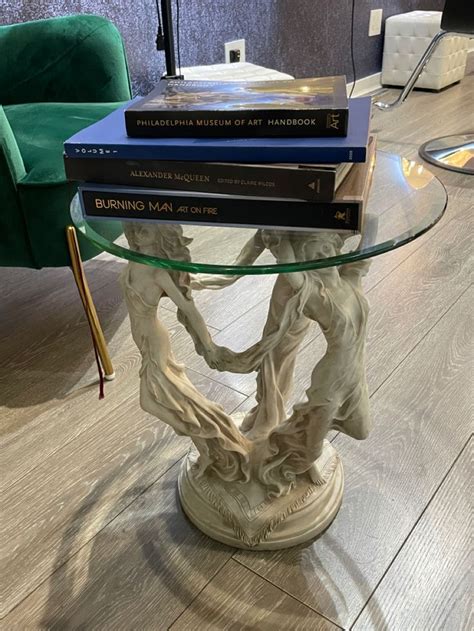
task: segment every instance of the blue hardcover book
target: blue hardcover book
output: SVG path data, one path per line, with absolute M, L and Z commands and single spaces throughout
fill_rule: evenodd
M 348 133 L 346 137 L 310 137 L 296 138 L 292 137 L 252 138 L 131 138 L 126 135 L 124 110 L 129 104 L 115 111 L 96 123 L 80 131 L 65 142 L 64 149 L 67 157 L 99 157 L 129 160 L 140 159 L 254 163 L 320 163 L 365 162 L 367 154 L 371 107 L 371 97 L 349 98 L 349 118 Z

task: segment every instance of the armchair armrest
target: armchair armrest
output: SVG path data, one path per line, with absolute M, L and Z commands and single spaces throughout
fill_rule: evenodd
M 22 157 L 12 130 L 2 106 L 0 104 L 0 158 L 8 168 L 12 183 L 15 186 L 20 179 L 26 175 L 26 172 Z
M 26 175 L 25 167 L 15 138 L 10 125 L 2 107 L 0 105 L 0 266 L 20 266 L 37 267 L 33 257 L 27 233 L 27 229 L 21 206 L 17 187 L 17 183 Z
M 104 18 L 92 15 L 73 15 L 0 27 L 0 103 L 4 105 L 37 102 L 111 102 L 128 100 L 131 95 L 127 63 L 122 39 L 116 27 Z

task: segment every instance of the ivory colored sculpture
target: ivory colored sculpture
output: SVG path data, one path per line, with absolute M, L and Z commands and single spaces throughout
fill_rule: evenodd
M 173 427 L 177 434 L 189 436 L 194 445 L 182 467 L 179 479 L 179 492 L 183 509 L 194 524 L 209 536 L 235 547 L 258 549 L 284 548 L 311 539 L 327 527 L 334 518 L 341 504 L 343 489 L 343 470 L 338 454 L 325 438 L 330 429 L 336 429 L 358 439 L 366 438 L 370 428 L 364 352 L 368 306 L 361 287 L 361 278 L 368 270 L 368 260 L 340 266 L 278 275 L 272 292 L 267 320 L 261 340 L 243 352 L 235 352 L 214 343 L 192 296 L 192 290 L 219 289 L 239 280 L 238 276 L 199 276 L 130 262 L 121 280 L 130 313 L 132 335 L 142 355 L 140 398 L 143 409 Z M 257 404 L 245 417 L 239 427 L 222 408 L 199 393 L 173 355 L 167 330 L 158 317 L 159 301 L 166 295 L 177 305 L 179 319 L 189 332 L 197 351 L 213 369 L 242 373 L 257 371 Z M 251 264 L 267 248 L 278 262 L 312 260 L 337 255 L 343 245 L 343 239 L 337 234 L 288 233 L 260 229 L 243 249 L 236 263 Z M 125 233 L 132 249 L 165 259 L 190 260 L 189 243 L 180 226 L 171 224 L 125 223 Z M 327 352 L 314 368 L 306 401 L 295 405 L 288 416 L 286 408 L 297 353 L 311 320 L 317 321 L 327 341 Z

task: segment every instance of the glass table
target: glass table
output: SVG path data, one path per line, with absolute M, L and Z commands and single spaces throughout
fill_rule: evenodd
M 77 197 L 73 201 L 70 214 L 78 231 L 103 249 L 130 262 L 121 280 L 130 316 L 132 335 L 141 353 L 140 398 L 142 408 L 173 427 L 177 434 L 189 436 L 194 444 L 181 468 L 178 483 L 181 505 L 192 522 L 208 535 L 224 543 L 241 548 L 268 549 L 288 547 L 313 538 L 331 524 L 343 499 L 343 471 L 340 457 L 326 437 L 330 430 L 337 430 L 359 440 L 367 437 L 371 426 L 365 370 L 365 344 L 369 306 L 362 290 L 362 277 L 367 273 L 371 258 L 403 246 L 432 228 L 444 214 L 447 198 L 443 184 L 422 165 L 399 156 L 378 152 L 362 235 L 267 228 L 257 229 L 150 222 L 123 222 L 123 235 L 113 241 L 105 238 L 114 222 L 84 219 Z M 215 344 L 193 297 L 193 291 L 219 290 L 250 274 L 276 274 L 262 339 L 240 353 Z M 239 423 L 195 388 L 173 355 L 168 331 L 159 317 L 158 307 L 162 297 L 168 297 L 176 304 L 178 318 L 189 334 L 197 353 L 215 370 L 242 373 L 256 372 L 256 405 Z M 286 410 L 296 357 L 311 321 L 317 321 L 328 343 L 325 355 L 316 362 L 305 400 Z

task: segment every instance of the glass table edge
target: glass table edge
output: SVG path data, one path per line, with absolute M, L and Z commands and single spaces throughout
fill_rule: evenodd
M 196 263 L 185 261 L 162 259 L 140 254 L 116 244 L 110 242 L 92 229 L 86 222 L 80 211 L 74 211 L 75 201 L 78 209 L 80 205 L 76 194 L 71 203 L 71 218 L 75 227 L 86 238 L 101 249 L 113 255 L 123 259 L 157 268 L 193 273 L 228 275 L 257 275 L 287 273 L 316 270 L 342 265 L 378 256 L 399 248 L 413 241 L 422 236 L 431 229 L 441 220 L 445 213 L 448 201 L 448 196 L 446 188 L 441 180 L 435 176 L 437 181 L 441 184 L 445 195 L 443 207 L 436 217 L 414 233 L 410 230 L 403 233 L 398 237 L 373 246 L 324 259 L 287 263 L 277 263 L 261 265 L 224 265 L 208 263 Z

